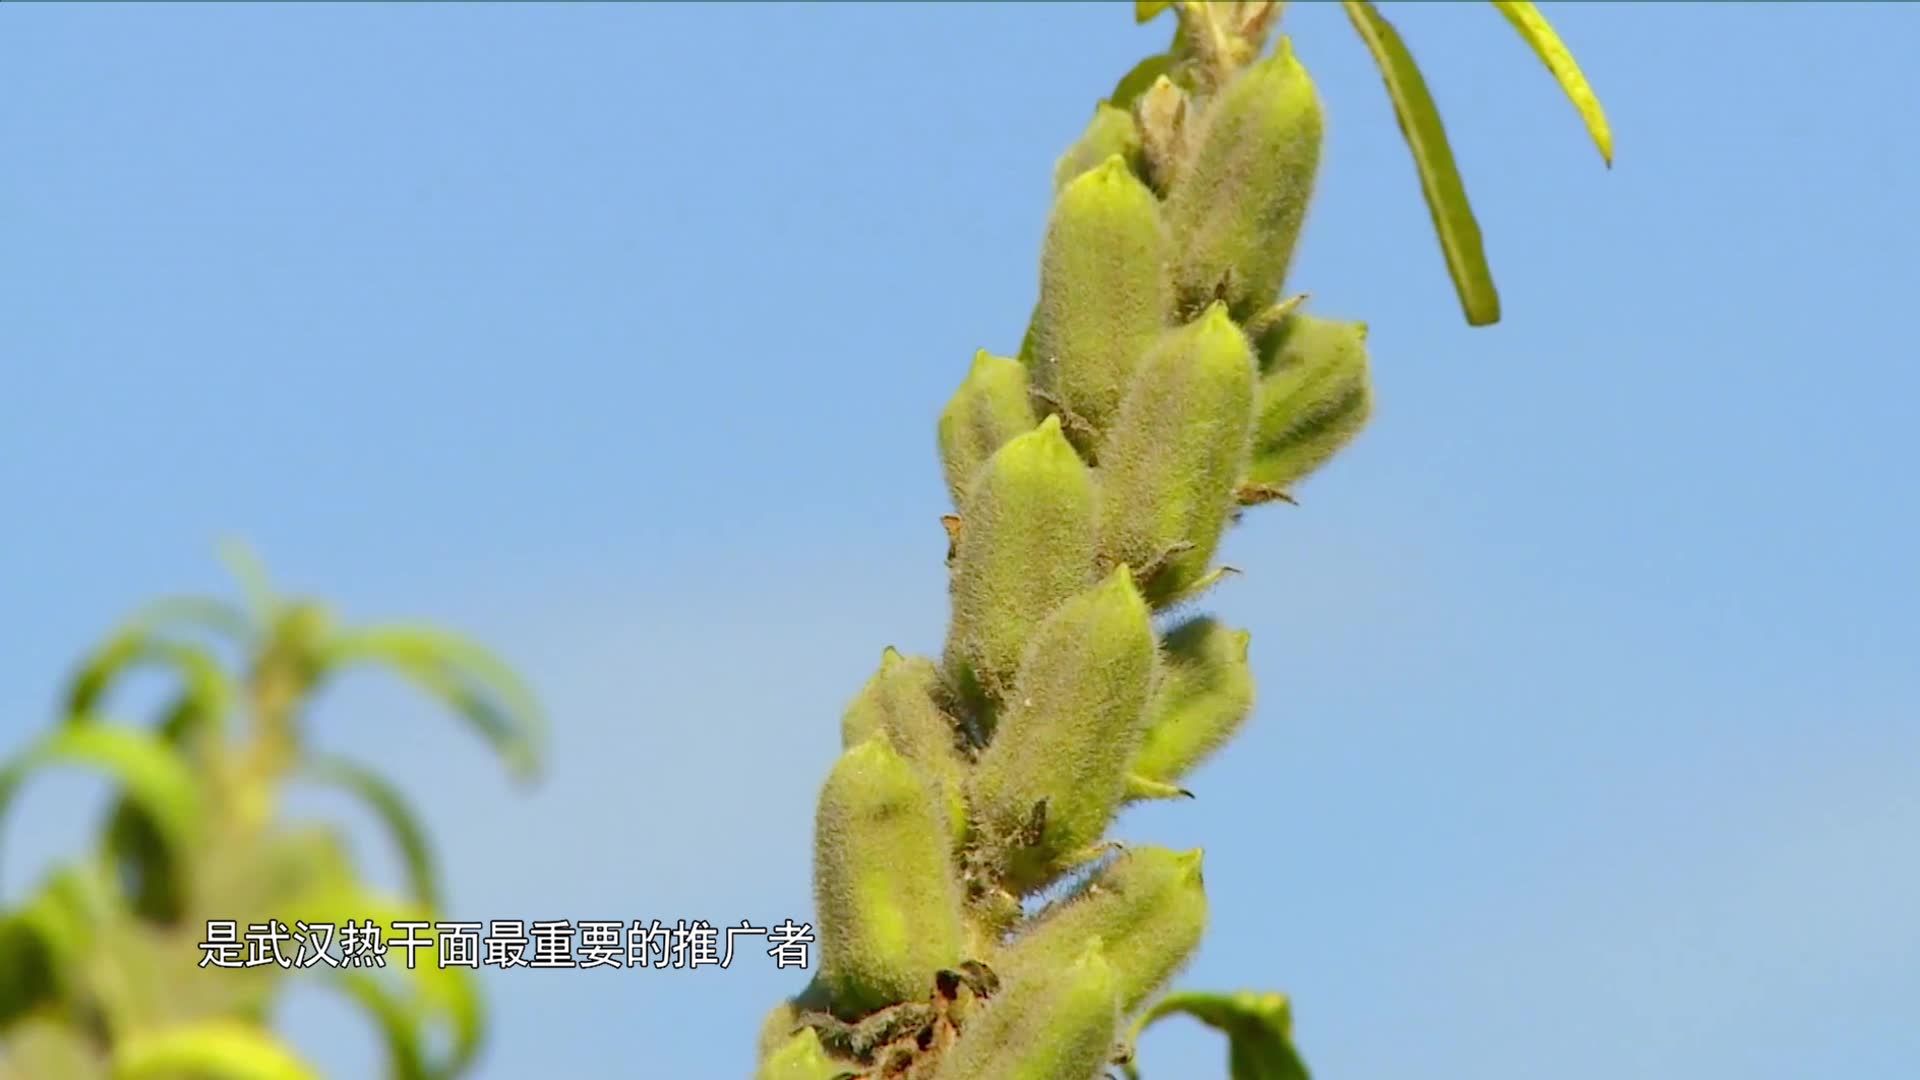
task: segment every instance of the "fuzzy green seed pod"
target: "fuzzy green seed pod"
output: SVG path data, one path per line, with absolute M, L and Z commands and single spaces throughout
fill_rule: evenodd
M 1043 885 L 1101 836 L 1124 797 L 1127 768 L 1141 739 L 1157 661 L 1150 611 L 1124 565 L 1099 584 L 1062 604 L 1037 630 L 1022 662 L 1007 712 L 971 775 L 970 802 L 979 831 L 995 846 L 1004 845 L 1004 876 L 1009 886 L 1023 892 Z
M 1119 1033 L 1118 986 L 1115 972 L 1103 954 L 1103 943 L 1096 939 L 1085 943 L 1079 957 L 1056 969 L 1036 969 L 1009 983 L 974 1017 L 933 1075 L 938 1080 L 1091 1080 L 1109 1060 Z
M 825 1050 L 816 1031 L 809 1028 L 794 1034 L 763 1057 L 755 1080 L 839 1080 L 857 1075 L 855 1067 L 837 1061 Z
M 1080 892 L 1046 912 L 1008 946 L 994 969 L 1007 979 L 1071 962 L 1089 939 L 1106 941 L 1105 955 L 1115 974 L 1122 1013 L 1131 1013 L 1171 979 L 1196 951 L 1204 934 L 1208 913 L 1199 848 L 1179 853 L 1162 847 L 1145 846 L 1130 848 L 1092 878 Z
M 1058 416 L 1050 416 L 1034 429 L 1005 443 L 982 467 L 963 503 L 950 587 L 951 620 L 946 647 L 947 671 L 968 695 L 998 701 L 1010 683 L 1034 628 L 1063 601 L 1091 584 L 1096 574 L 1097 492 L 1092 473 L 1063 434 Z
M 961 899 L 949 857 L 951 840 L 932 785 L 910 761 L 896 752 L 882 733 L 844 752 L 824 783 L 816 813 L 815 899 L 820 928 L 820 978 L 838 1015 L 855 1016 L 927 993 L 938 971 L 953 968 L 964 959 Z
M 938 696 L 943 678 L 935 661 L 924 656 L 905 656 L 890 646 L 884 650 L 880 666 L 842 714 L 842 749 L 852 748 L 876 734 L 884 734 L 895 751 L 914 763 L 938 785 L 953 837 L 961 836 L 966 825 L 962 778 L 966 762 L 959 748 L 959 722 L 941 706 Z
M 1167 245 L 1158 200 L 1118 154 L 1066 184 L 1054 202 L 1042 252 L 1039 297 L 1033 319 L 1027 359 L 1032 366 L 1030 376 L 1042 400 L 1067 414 L 1077 444 L 1087 447 L 1110 420 L 1145 352 L 1167 322 L 1171 298 L 1166 273 Z
M 1178 781 L 1222 747 L 1238 732 L 1254 707 L 1254 684 L 1248 659 L 1249 633 L 1230 629 L 1209 615 L 1188 620 L 1162 636 L 1163 671 L 1149 708 L 1149 726 L 1132 764 L 1132 775 L 1145 780 L 1168 784 Z
M 967 376 L 938 418 L 938 443 L 946 482 L 954 505 L 959 508 L 971 483 L 981 466 L 1006 442 L 1036 426 L 1026 369 L 1019 360 L 994 356 L 983 350 L 977 352 Z
M 1282 321 L 1261 347 L 1266 373 L 1261 378 L 1257 398 L 1254 436 L 1248 482 L 1284 490 L 1318 469 L 1353 440 L 1371 417 L 1372 401 L 1365 323 L 1324 319 L 1295 312 Z
M 1206 572 L 1234 504 L 1234 490 L 1244 470 L 1254 408 L 1256 368 L 1252 346 L 1221 303 L 1214 303 L 1198 320 L 1164 334 L 1147 356 L 1107 441 L 1101 446 L 1098 475 L 1102 492 L 1102 557 L 1143 568 L 1142 590 L 1156 605 L 1190 586 Z
M 1081 175 L 1116 155 L 1128 162 L 1130 167 L 1137 162 L 1141 149 L 1141 135 L 1131 112 L 1103 102 L 1096 106 L 1095 113 L 1082 135 L 1056 162 L 1053 185 L 1056 193 Z
M 1272 54 L 1238 74 L 1205 110 L 1188 141 L 1188 155 L 1168 196 L 1166 218 L 1175 249 L 1171 275 L 1181 310 L 1194 310 L 1215 299 L 1227 299 L 1235 318 L 1244 319 L 1274 300 L 1286 278 L 1317 178 L 1324 119 L 1316 88 L 1284 37 Z

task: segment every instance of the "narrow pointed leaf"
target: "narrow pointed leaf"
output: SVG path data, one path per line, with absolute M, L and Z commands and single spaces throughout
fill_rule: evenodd
M 1494 6 L 1502 13 L 1548 68 L 1579 113 L 1587 130 L 1607 165 L 1611 167 L 1613 160 L 1612 138 L 1609 124 L 1599 101 L 1571 53 L 1535 4 L 1521 0 L 1493 0 Z
M 249 615 L 255 625 L 264 627 L 272 624 L 281 607 L 281 602 L 272 586 L 263 562 L 251 546 L 235 538 L 228 538 L 218 545 L 219 557 L 242 590 Z
M 60 764 L 90 767 L 114 778 L 125 789 L 131 801 L 149 816 L 171 853 L 184 860 L 199 835 L 203 808 L 196 777 L 180 752 L 151 733 L 112 726 L 92 724 L 56 730 L 0 768 L 0 820 L 17 789 L 35 773 Z
M 537 700 L 523 682 L 494 654 L 466 638 L 436 628 L 400 624 L 365 627 L 343 633 L 328 643 L 320 662 L 328 670 L 351 664 L 370 663 L 386 666 L 436 698 L 463 717 L 500 754 L 516 777 L 528 782 L 540 775 L 547 723 Z
M 1228 1036 L 1231 1080 L 1308 1080 L 1311 1075 L 1292 1044 L 1290 1005 L 1284 994 L 1242 991 L 1233 993 L 1184 992 L 1168 995 L 1142 1014 L 1133 1027 L 1128 1043 L 1130 1047 L 1147 1027 L 1170 1015 L 1187 1014 Z M 1142 1074 L 1131 1064 L 1126 1071 L 1133 1078 Z
M 177 673 L 182 683 L 184 700 L 176 715 L 187 716 L 194 725 L 205 725 L 215 734 L 223 728 L 235 695 L 232 682 L 214 654 L 194 644 L 167 639 L 135 625 L 115 633 L 85 662 L 68 687 L 65 723 L 78 727 L 95 721 L 100 704 L 123 677 L 143 668 L 168 668 Z
M 332 985 L 363 1008 L 380 1030 L 387 1051 L 390 1080 L 434 1080 L 439 1074 L 430 1066 L 423 1044 L 422 1019 L 415 1008 L 387 988 L 381 980 L 362 970 L 341 969 L 333 973 Z
M 1462 309 L 1470 326 L 1488 326 L 1500 321 L 1499 299 L 1486 260 L 1479 227 L 1465 193 L 1441 119 L 1421 73 L 1397 31 L 1368 0 L 1342 0 L 1351 21 L 1379 67 L 1402 133 L 1413 155 L 1423 191 Z
M 407 876 L 409 897 L 437 910 L 440 905 L 438 870 L 428 834 L 412 804 L 396 785 L 367 766 L 343 757 L 323 756 L 309 761 L 301 771 L 305 779 L 320 785 L 341 789 L 357 797 L 372 811 L 389 834 L 401 853 Z

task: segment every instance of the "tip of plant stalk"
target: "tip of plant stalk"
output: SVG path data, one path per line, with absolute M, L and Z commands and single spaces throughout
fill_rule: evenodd
M 1243 663 L 1247 661 L 1249 653 L 1251 633 L 1246 630 L 1239 630 L 1232 635 L 1232 640 L 1234 647 L 1235 661 Z
M 903 661 L 903 656 L 893 645 L 884 646 L 880 666 L 883 672 Z

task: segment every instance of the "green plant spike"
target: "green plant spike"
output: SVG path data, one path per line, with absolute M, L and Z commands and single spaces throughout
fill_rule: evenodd
M 933 783 L 879 733 L 842 754 L 821 790 L 815 822 L 815 899 L 820 941 L 820 976 L 836 1016 L 853 1017 L 930 994 L 939 971 L 955 968 L 963 961 L 966 948 L 959 887 L 950 863 L 951 837 Z
M 1171 8 L 1180 16 L 1171 45 L 1132 67 L 1057 159 L 1038 290 L 1016 361 L 981 352 L 940 416 L 937 445 L 954 515 L 947 515 L 950 619 L 939 662 L 891 650 L 841 715 L 842 754 L 820 794 L 813 879 L 823 948 L 814 982 L 764 1015 L 756 1047 L 761 1079 L 816 1080 L 842 1069 L 865 1080 L 1096 1080 L 1114 1066 L 1137 1076 L 1133 1043 L 1147 1023 L 1184 1013 L 1227 1032 L 1233 1080 L 1305 1080 L 1283 996 L 1178 992 L 1153 1003 L 1197 951 L 1209 922 L 1200 851 L 1124 844 L 1107 833 L 1128 801 L 1189 798 L 1188 778 L 1243 730 L 1256 704 L 1247 633 L 1200 614 L 1156 633 L 1155 618 L 1235 571 L 1214 561 L 1224 532 L 1248 506 L 1280 500 L 1350 443 L 1372 415 L 1366 325 L 1306 314 L 1287 280 L 1318 180 L 1324 128 L 1320 95 L 1285 37 L 1266 55 L 1285 6 L 1272 0 L 1136 4 L 1141 22 Z M 1496 320 L 1499 307 L 1436 110 L 1403 44 L 1369 3 L 1348 2 L 1349 16 L 1381 66 L 1471 322 Z M 1609 158 L 1612 138 L 1578 69 L 1529 4 L 1500 7 L 1563 84 Z M 1027 905 L 1055 887 L 1066 895 L 1030 916 Z

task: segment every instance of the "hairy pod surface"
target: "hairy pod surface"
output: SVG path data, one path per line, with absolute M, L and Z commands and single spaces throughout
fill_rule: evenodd
M 1178 781 L 1231 740 L 1247 719 L 1254 705 L 1254 684 L 1248 657 L 1250 635 L 1244 630 L 1231 630 L 1209 615 L 1190 619 L 1164 634 L 1162 644 L 1163 671 L 1149 708 L 1149 725 L 1133 763 L 1132 774 L 1147 780 L 1171 784 Z
M 1245 468 L 1254 409 L 1256 366 L 1252 345 L 1221 303 L 1213 303 L 1196 321 L 1164 333 L 1147 355 L 1099 456 L 1098 476 L 1102 495 L 1102 556 L 1112 562 L 1153 568 L 1142 580 L 1142 590 L 1154 604 L 1178 594 L 1205 574 L 1234 505 L 1234 490 Z
M 1018 359 L 994 356 L 983 350 L 976 353 L 968 374 L 939 417 L 937 434 L 944 475 L 955 508 L 961 507 L 972 480 L 991 455 L 1011 439 L 1034 428 L 1035 424 L 1026 369 Z
M 838 1080 L 855 1075 L 855 1069 L 836 1061 L 826 1050 L 815 1032 L 811 1028 L 797 1032 L 763 1057 L 755 1080 Z
M 1141 738 L 1158 661 L 1149 608 L 1124 565 L 1100 583 L 1065 602 L 1038 628 L 1025 654 L 1006 713 L 971 774 L 970 803 L 976 825 L 989 844 L 1001 849 L 1003 874 L 1009 887 L 1021 892 L 1043 885 L 1080 851 L 1097 842 L 1123 800 L 1128 767 Z
M 1180 164 L 1185 155 L 1185 143 L 1190 103 L 1188 94 L 1163 74 L 1135 102 L 1136 121 L 1141 141 L 1140 155 L 1144 175 L 1153 189 L 1164 196 L 1176 181 Z
M 1032 381 L 1048 403 L 1069 413 L 1070 432 L 1081 447 L 1089 447 L 1113 416 L 1143 355 L 1167 322 L 1172 301 L 1166 269 L 1167 239 L 1157 198 L 1117 154 L 1065 185 L 1053 204 L 1042 254 L 1039 297 L 1026 350 Z
M 951 622 L 945 649 L 948 674 L 970 695 L 998 702 L 1009 687 L 1034 628 L 1069 597 L 1085 589 L 1096 578 L 1097 492 L 1092 472 L 1064 436 L 1058 416 L 1050 416 L 1033 430 L 1009 441 L 981 469 L 963 505 L 950 586 Z
M 891 647 L 884 649 L 880 666 L 842 714 L 842 749 L 851 748 L 877 734 L 883 734 L 896 752 L 918 765 L 939 790 L 954 838 L 965 830 L 965 806 L 961 783 L 966 763 L 960 752 L 958 722 L 941 706 L 938 695 L 943 680 L 937 664 L 930 657 L 905 656 Z
M 1172 274 L 1177 301 L 1183 310 L 1195 310 L 1216 298 L 1227 299 L 1235 317 L 1243 320 L 1274 300 L 1284 283 L 1314 189 L 1323 138 L 1323 118 L 1317 90 L 1284 37 L 1273 53 L 1239 73 L 1208 105 L 1188 141 L 1188 156 L 1168 196 L 1166 218 L 1174 247 Z
M 1057 160 L 1054 175 L 1054 188 L 1057 193 L 1078 177 L 1117 155 L 1127 162 L 1130 168 L 1137 166 L 1142 148 L 1141 133 L 1131 112 L 1102 101 L 1096 107 L 1094 115 L 1078 140 Z
M 1247 480 L 1284 489 L 1317 470 L 1353 440 L 1371 417 L 1372 401 L 1365 323 L 1320 318 L 1296 312 L 1282 321 L 1262 347 L 1264 374 L 1259 381 L 1252 455 Z
M 1122 1011 L 1130 1014 L 1177 973 L 1197 949 L 1205 930 L 1208 910 L 1202 879 L 1202 854 L 1199 848 L 1179 853 L 1162 847 L 1131 847 L 1091 879 L 1078 894 L 1047 911 L 1005 949 L 1001 964 L 994 968 L 1009 979 L 1027 971 L 1069 964 L 1089 940 L 1098 938 L 1106 943 L 1105 955 L 1114 972 Z
M 1118 983 L 1112 968 L 1103 955 L 1101 941 L 1087 942 L 1078 958 L 1063 967 L 1032 971 L 1009 983 L 972 1018 L 956 1044 L 934 1073 L 935 1080 L 1093 1080 L 1108 1061 L 1119 1034 Z
M 934 785 L 880 733 L 843 753 L 822 788 L 816 817 L 815 898 L 820 927 L 820 975 L 837 1015 L 855 1016 L 927 993 L 938 971 L 957 967 L 965 952 L 959 887 L 949 859 L 951 843 Z

